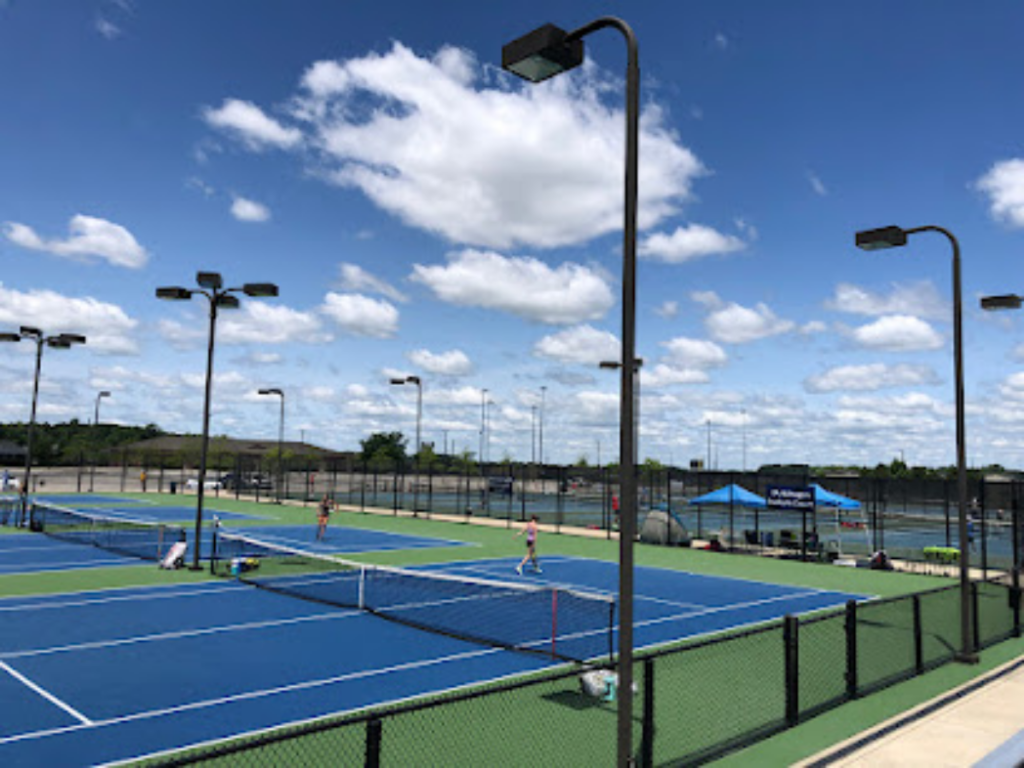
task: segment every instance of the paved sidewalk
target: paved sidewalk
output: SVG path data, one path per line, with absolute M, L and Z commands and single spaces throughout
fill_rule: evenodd
M 845 768 L 876 768 L 890 766 L 927 766 L 934 768 L 977 766 L 981 768 L 1010 768 L 1024 764 L 1024 655 L 1005 664 L 978 678 L 798 763 L 802 766 L 837 766 Z

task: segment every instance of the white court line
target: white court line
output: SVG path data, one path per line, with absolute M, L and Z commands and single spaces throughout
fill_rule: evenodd
M 82 568 L 134 565 L 138 562 L 123 558 L 117 560 L 109 559 L 97 559 L 86 561 L 56 561 L 51 560 L 25 563 L 19 563 L 0 569 L 0 573 L 5 575 L 26 574 Z M 31 571 L 23 570 L 30 567 Z
M 287 693 L 369 678 L 387 674 L 432 666 L 501 652 L 499 648 L 490 648 L 459 653 L 437 658 L 405 663 L 382 668 L 349 673 L 320 679 L 200 701 L 103 720 L 92 721 L 78 725 L 20 734 L 0 739 L 0 745 L 42 738 L 60 734 L 150 719 L 176 713 L 206 709 L 232 703 L 257 699 Z
M 91 726 L 95 723 L 75 709 L 12 668 L 7 664 L 0 660 L 0 667 L 17 680 L 35 692 L 78 720 L 83 724 L 87 726 Z
M 148 601 L 156 599 L 202 597 L 224 592 L 251 591 L 248 587 L 232 582 L 232 583 L 200 590 L 199 588 L 156 594 L 141 593 L 130 595 L 122 595 L 100 598 L 57 600 L 36 604 L 0 605 L 0 613 L 7 611 L 20 613 L 31 611 L 46 610 L 117 603 L 122 602 Z
M 261 629 L 292 625 L 309 622 L 350 618 L 361 614 L 357 610 L 343 613 L 335 612 L 309 615 L 295 618 L 270 620 L 171 632 L 158 633 L 111 640 L 104 640 L 29 650 L 0 653 L 0 659 L 12 659 L 86 650 L 92 650 L 166 640 L 191 638 L 200 636 L 255 629 Z

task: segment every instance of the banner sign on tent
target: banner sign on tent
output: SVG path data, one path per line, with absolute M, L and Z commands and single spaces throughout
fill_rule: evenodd
M 767 486 L 766 503 L 769 508 L 791 510 L 804 510 L 813 511 L 815 507 L 815 491 L 812 487 Z

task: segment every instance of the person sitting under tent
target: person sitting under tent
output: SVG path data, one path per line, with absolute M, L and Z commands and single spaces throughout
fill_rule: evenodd
M 184 567 L 187 547 L 187 539 L 183 530 L 178 540 L 168 550 L 166 554 L 159 564 L 160 568 L 169 570 L 178 569 Z

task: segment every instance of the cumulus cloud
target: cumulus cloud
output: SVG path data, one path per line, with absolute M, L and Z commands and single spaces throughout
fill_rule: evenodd
M 331 319 L 346 332 L 351 335 L 375 338 L 388 338 L 394 336 L 398 331 L 399 312 L 390 302 L 378 300 L 359 294 L 328 292 L 320 311 Z
M 534 345 L 533 352 L 535 356 L 560 362 L 594 366 L 604 361 L 615 361 L 621 359 L 621 347 L 619 339 L 612 333 L 596 329 L 589 325 L 580 325 L 542 338 Z
M 321 320 L 314 314 L 256 300 L 244 302 L 240 313 L 221 313 L 218 330 L 218 339 L 228 343 L 290 344 L 299 342 L 312 343 L 327 341 L 331 337 L 323 330 Z
M 723 234 L 712 228 L 698 224 L 677 227 L 672 233 L 654 233 L 645 238 L 638 246 L 638 255 L 652 259 L 670 263 L 681 263 L 712 255 L 725 254 L 741 250 L 746 247 L 746 243 L 741 239 L 732 235 Z
M 826 307 L 835 311 L 870 316 L 877 316 L 899 314 L 916 316 L 930 319 L 943 320 L 950 317 L 951 311 L 947 301 L 938 291 L 932 282 L 927 280 L 906 284 L 894 284 L 888 293 L 881 293 L 848 283 L 841 283 L 836 286 L 833 297 L 826 302 Z
M 448 264 L 432 266 L 415 265 L 411 279 L 429 287 L 439 299 L 454 304 L 500 310 L 533 322 L 568 325 L 602 317 L 614 303 L 612 292 L 604 277 L 595 270 L 568 261 L 554 269 L 534 257 L 507 257 L 491 252 L 465 250 L 448 256 Z
M 725 302 L 712 291 L 692 293 L 690 298 L 710 311 L 705 320 L 705 325 L 711 338 L 718 342 L 737 344 L 746 343 L 790 332 L 796 327 L 794 322 L 778 318 L 766 304 L 759 303 L 753 307 L 745 307 L 734 302 Z
M 301 130 L 293 127 L 287 127 L 265 114 L 263 110 L 251 102 L 227 98 L 218 109 L 207 107 L 202 110 L 202 117 L 209 125 L 232 135 L 241 141 L 251 150 L 258 151 L 269 148 L 289 149 L 298 145 L 302 138 Z
M 805 390 L 812 393 L 821 393 L 839 391 L 872 391 L 881 389 L 908 386 L 934 385 L 938 383 L 938 376 L 929 366 L 905 364 L 889 365 L 881 363 L 873 364 L 837 366 L 807 378 L 804 383 Z
M 646 389 L 683 384 L 699 384 L 706 383 L 711 380 L 706 371 L 693 367 L 688 367 L 662 362 L 649 367 L 641 368 L 641 384 Z
M 679 302 L 670 300 L 664 302 L 653 310 L 655 314 L 665 319 L 671 319 L 677 316 L 679 312 Z
M 25 325 L 41 328 L 48 334 L 71 333 L 81 334 L 87 336 L 87 348 L 94 352 L 109 354 L 137 354 L 139 349 L 134 333 L 139 322 L 131 318 L 118 306 L 89 297 L 71 297 L 48 290 L 35 290 L 23 292 L 7 288 L 0 282 L 0 327 L 15 328 Z
M 926 322 L 917 317 L 906 315 L 893 315 L 883 317 L 872 323 L 854 329 L 850 335 L 860 345 L 867 348 L 888 351 L 910 351 L 933 350 L 941 348 L 944 342 L 943 337 Z
M 808 171 L 806 175 L 808 182 L 813 190 L 816 194 L 823 197 L 828 195 L 828 191 L 824 184 L 817 174 L 812 171 Z
M 608 93 L 618 88 L 593 64 L 537 87 L 519 83 L 501 74 L 495 87 L 479 82 L 484 69 L 468 51 L 445 46 L 431 57 L 420 56 L 396 41 L 389 51 L 344 60 L 315 62 L 306 71 L 291 103 L 291 117 L 303 130 L 278 124 L 249 102 L 228 98 L 220 108 L 203 113 L 208 123 L 231 132 L 252 148 L 309 146 L 308 161 L 317 175 L 335 184 L 358 189 L 380 207 L 409 224 L 457 243 L 490 248 L 555 247 L 587 241 L 621 228 L 622 104 Z M 639 227 L 648 228 L 676 213 L 691 194 L 692 183 L 705 172 L 700 162 L 679 140 L 656 105 L 648 102 L 641 119 Z
M 673 362 L 694 368 L 705 368 L 723 366 L 727 361 L 727 355 L 721 347 L 710 341 L 678 337 L 660 344 L 667 349 L 667 355 Z
M 231 208 L 232 215 L 239 221 L 252 222 L 265 222 L 271 218 L 271 213 L 268 207 L 262 204 L 252 200 L 238 196 L 234 196 Z
M 976 182 L 976 188 L 988 196 L 990 205 L 990 212 L 993 217 L 1014 227 L 1024 227 L 1024 159 L 1015 158 L 995 163 L 991 169 Z
M 445 376 L 464 376 L 473 372 L 473 366 L 468 357 L 460 350 L 452 350 L 437 354 L 431 352 L 425 349 L 420 349 L 409 352 L 408 357 L 411 362 L 429 373 Z
M 3 229 L 8 241 L 27 249 L 41 251 L 54 255 L 87 261 L 92 257 L 108 260 L 113 265 L 137 269 L 145 265 L 149 257 L 146 251 L 126 228 L 101 218 L 78 214 L 70 220 L 68 238 L 44 240 L 30 226 L 8 221 Z
M 367 293 L 378 293 L 394 301 L 403 302 L 407 301 L 407 297 L 387 282 L 376 277 L 358 265 L 349 263 L 343 263 L 339 265 L 339 276 L 338 287 L 346 292 Z

